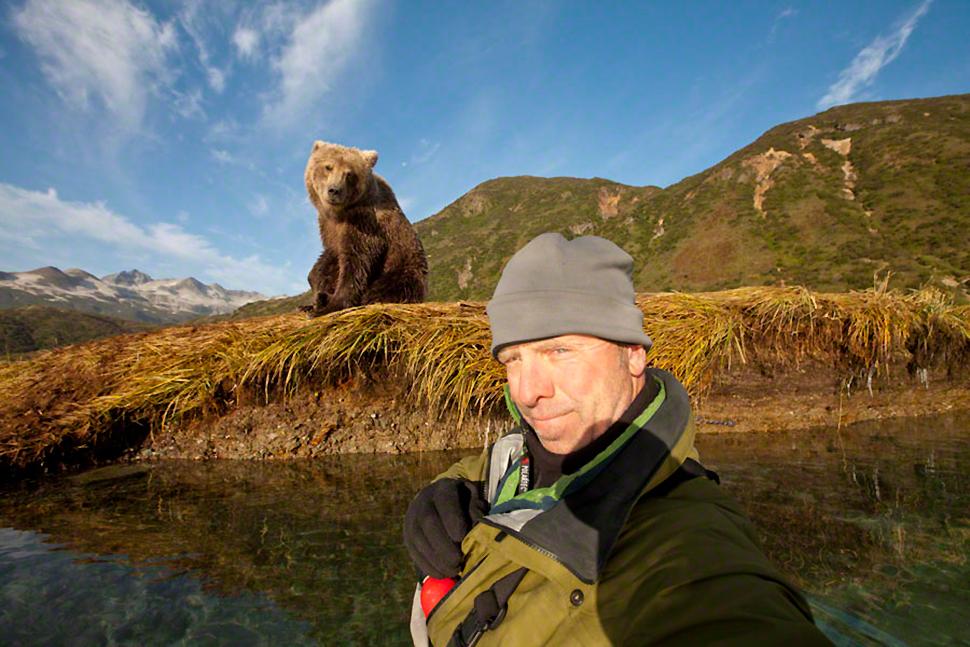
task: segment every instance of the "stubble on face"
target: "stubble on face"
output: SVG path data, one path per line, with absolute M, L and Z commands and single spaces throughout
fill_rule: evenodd
M 513 345 L 502 349 L 498 354 L 499 360 L 505 365 L 512 398 L 526 422 L 534 429 L 544 447 L 553 453 L 566 454 L 580 449 L 604 433 L 625 411 L 644 384 L 645 352 L 641 346 L 628 346 L 585 335 L 565 335 L 559 337 Z

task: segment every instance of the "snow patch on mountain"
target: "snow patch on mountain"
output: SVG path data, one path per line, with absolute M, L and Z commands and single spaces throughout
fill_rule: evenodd
M 156 279 L 136 269 L 110 274 L 99 278 L 79 268 L 64 270 L 49 266 L 23 272 L 0 272 L 0 307 L 11 307 L 33 303 L 47 303 L 100 314 L 110 314 L 135 320 L 161 322 L 177 322 L 208 315 L 229 313 L 250 302 L 267 298 L 260 293 L 253 291 L 228 290 L 217 284 L 207 285 L 192 277 L 180 279 Z

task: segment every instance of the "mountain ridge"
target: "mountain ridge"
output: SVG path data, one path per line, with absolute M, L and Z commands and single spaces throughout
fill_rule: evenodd
M 712 166 L 667 187 L 633 186 L 598 178 L 497 178 L 481 183 L 437 213 L 415 224 L 429 257 L 431 300 L 487 299 L 507 258 L 527 241 L 542 231 L 558 231 L 569 237 L 593 233 L 615 241 L 635 258 L 634 280 L 638 291 L 709 291 L 747 285 L 797 284 L 837 291 L 873 286 L 874 274 L 892 272 L 895 287 L 914 287 L 933 282 L 966 295 L 970 272 L 970 253 L 959 242 L 970 227 L 970 95 L 850 104 L 776 126 Z
M 51 265 L 22 272 L 0 272 L 0 310 L 33 305 L 45 305 L 95 315 L 153 324 L 178 323 L 201 317 L 231 313 L 247 303 L 266 299 L 265 295 L 253 291 L 227 290 L 218 284 L 207 285 L 192 277 L 177 279 L 156 279 L 136 269 L 106 275 L 100 278 L 82 269 L 73 268 L 63 271 Z

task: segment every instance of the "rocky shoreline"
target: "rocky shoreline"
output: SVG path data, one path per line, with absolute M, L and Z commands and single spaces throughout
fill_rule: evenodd
M 401 387 L 388 380 L 372 381 L 352 379 L 337 389 L 301 393 L 266 405 L 240 404 L 224 415 L 193 420 L 181 425 L 164 425 L 127 454 L 126 460 L 191 459 L 289 459 L 348 453 L 399 453 L 483 447 L 511 427 L 511 420 L 503 410 L 468 416 L 461 422 L 456 415 L 435 416 L 409 402 Z M 704 395 L 693 401 L 699 433 L 766 433 L 824 427 L 845 427 L 859 421 L 920 416 L 970 408 L 970 380 L 941 378 L 925 384 L 903 372 L 874 382 L 871 395 L 864 384 L 859 388 L 841 383 L 832 372 L 813 367 L 767 375 L 754 369 L 727 374 Z
M 0 480 L 121 460 L 164 458 L 272 459 L 346 453 L 398 453 L 484 446 L 510 426 L 502 402 L 503 370 L 488 353 L 490 336 L 483 304 L 464 303 L 376 304 L 309 320 L 298 314 L 164 329 L 67 347 L 0 364 Z M 826 294 L 800 288 L 752 287 L 705 294 L 660 293 L 637 296 L 654 344 L 647 361 L 676 375 L 693 397 L 701 432 L 769 431 L 849 424 L 858 420 L 936 413 L 967 406 L 970 384 L 970 306 L 958 305 L 933 289 L 908 294 L 879 290 Z

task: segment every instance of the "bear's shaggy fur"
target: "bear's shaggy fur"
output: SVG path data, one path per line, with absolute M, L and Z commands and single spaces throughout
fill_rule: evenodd
M 324 250 L 308 275 L 313 297 L 313 303 L 303 309 L 314 317 L 354 306 L 378 302 L 422 302 L 426 296 L 428 268 L 424 250 L 413 228 L 406 218 L 387 182 L 372 171 L 378 159 L 377 153 L 316 140 L 306 167 L 305 180 L 310 199 L 318 211 L 318 224 Z

